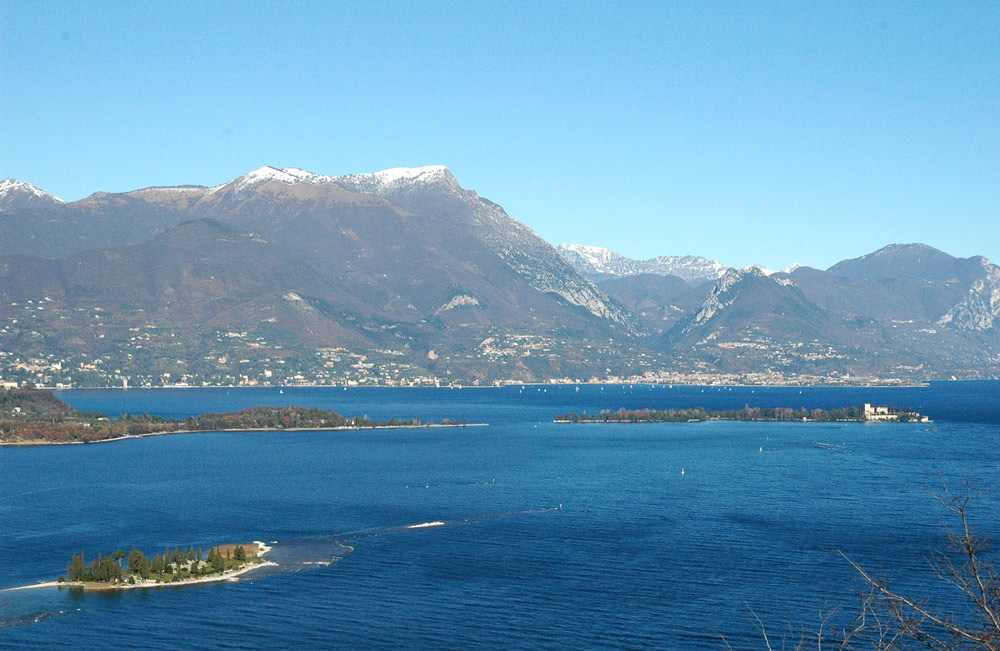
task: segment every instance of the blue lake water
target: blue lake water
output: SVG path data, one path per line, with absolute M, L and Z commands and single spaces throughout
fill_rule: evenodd
M 255 540 L 275 541 L 273 557 L 281 567 L 240 583 L 102 594 L 50 589 L 0 593 L 0 647 L 148 648 L 403 647 L 599 647 L 720 648 L 722 634 L 737 648 L 760 648 L 749 607 L 774 631 L 818 625 L 820 609 L 853 604 L 858 582 L 837 549 L 917 594 L 939 594 L 925 570 L 929 548 L 942 545 L 945 513 L 924 491 L 944 477 L 954 486 L 971 474 L 984 486 L 1000 486 L 1000 382 L 965 382 L 896 389 L 653 387 L 509 387 L 501 389 L 325 389 L 64 390 L 60 396 L 81 410 L 185 416 L 257 405 L 300 404 L 373 417 L 466 418 L 489 427 L 348 432 L 220 433 L 165 436 L 98 445 L 0 449 L 0 589 L 62 575 L 72 553 L 85 549 L 90 557 L 134 544 L 145 551 Z M 862 402 L 911 406 L 935 419 L 931 425 L 897 424 L 742 423 L 561 425 L 550 422 L 559 412 L 627 408 L 782 406 L 837 408 Z M 980 533 L 997 538 L 1000 495 L 986 495 L 972 510 Z M 445 526 L 408 528 L 437 520 Z M 329 566 L 311 564 L 344 556 Z

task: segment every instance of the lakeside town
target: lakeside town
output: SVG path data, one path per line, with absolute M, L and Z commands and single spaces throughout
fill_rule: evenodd
M 79 387 L 94 388 L 342 386 L 393 387 L 490 386 L 498 387 L 531 384 L 665 384 L 719 386 L 753 385 L 758 386 L 909 386 L 925 384 L 925 380 L 916 373 L 908 373 L 891 377 L 832 372 L 824 374 L 790 373 L 775 369 L 737 373 L 725 373 L 707 369 L 690 371 L 657 369 L 647 353 L 637 354 L 638 373 L 608 368 L 603 374 L 588 373 L 529 379 L 482 377 L 452 372 L 436 374 L 403 359 L 404 352 L 381 350 L 363 354 L 340 348 L 323 348 L 316 351 L 314 360 L 304 363 L 299 358 L 215 356 L 214 361 L 218 368 L 196 372 L 184 370 L 187 364 L 178 359 L 169 372 L 142 372 L 115 364 L 110 356 L 90 357 L 84 354 L 62 357 L 52 354 L 22 357 L 0 350 L 0 387 L 9 389 L 24 386 L 58 389 Z M 526 348 L 522 355 L 529 356 L 532 349 Z M 977 379 L 951 377 L 943 379 Z
M 673 354 L 652 349 L 627 339 L 588 339 L 583 342 L 488 327 L 471 345 L 422 343 L 408 336 L 389 346 L 356 348 L 329 346 L 310 347 L 273 331 L 220 328 L 207 332 L 153 325 L 133 326 L 135 316 L 99 307 L 68 309 L 47 296 L 9 304 L 9 314 L 0 317 L 0 381 L 49 388 L 98 387 L 413 386 L 499 386 L 531 383 L 554 384 L 634 384 L 894 386 L 921 384 L 929 379 L 984 379 L 991 376 L 990 367 L 940 370 L 899 362 L 877 368 L 858 363 L 859 351 L 818 341 L 782 342 L 755 332 L 743 335 L 739 341 L 706 341 L 706 350 Z M 705 359 L 736 354 L 749 360 L 740 371 L 720 369 Z M 65 337 L 44 337 L 47 329 L 70 327 Z

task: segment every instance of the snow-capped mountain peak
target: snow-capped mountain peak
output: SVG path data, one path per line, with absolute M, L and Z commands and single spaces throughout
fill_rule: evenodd
M 334 177 L 314 173 L 298 168 L 283 168 L 279 171 L 294 178 L 296 182 L 302 182 L 314 184 L 320 184 L 331 183 L 335 181 Z
M 416 168 L 403 167 L 393 168 L 374 173 L 373 176 L 377 178 L 380 182 L 385 184 L 396 183 L 404 181 L 411 181 L 420 178 L 427 178 L 431 176 L 439 176 L 448 171 L 446 167 L 442 165 L 430 165 Z
M 628 259 L 613 251 L 602 247 L 573 244 L 562 244 L 557 247 L 560 251 L 571 252 L 576 254 L 597 270 L 601 270 L 610 269 Z M 615 273 L 609 270 L 604 273 Z
M 349 189 L 382 196 L 401 190 L 424 186 L 447 186 L 453 193 L 462 190 L 446 165 L 432 165 L 420 167 L 406 167 L 392 168 L 369 174 L 357 174 L 335 177 L 333 181 Z
M 245 174 L 229 182 L 210 189 L 211 194 L 226 190 L 230 190 L 239 195 L 247 193 L 266 182 L 278 181 L 289 185 L 304 182 L 312 182 L 303 178 L 310 173 L 300 170 L 294 170 L 298 174 L 268 166 L 263 166 Z
M 40 189 L 29 183 L 10 178 L 0 181 L 0 209 L 10 210 L 29 207 L 60 205 L 66 203 L 62 199 Z
M 241 183 L 246 185 L 267 182 L 274 180 L 290 184 L 303 181 L 301 177 L 292 174 L 287 171 L 268 166 L 264 166 L 248 173 L 240 179 Z
M 600 274 L 606 274 L 618 276 L 630 276 L 646 273 L 660 275 L 677 275 L 692 284 L 720 278 L 729 268 L 724 264 L 698 256 L 662 256 L 646 260 L 636 260 L 621 255 L 611 250 L 602 247 L 572 244 L 561 244 L 557 248 L 561 256 L 582 274 L 592 276 Z
M 290 185 L 304 183 L 317 185 L 334 184 L 372 194 L 383 194 L 415 184 L 428 184 L 442 182 L 458 187 L 454 178 L 443 164 L 411 168 L 399 167 L 368 174 L 358 174 L 342 176 L 328 176 L 293 167 L 279 169 L 271 166 L 263 166 L 224 184 L 209 189 L 210 194 L 231 191 L 237 196 L 246 195 L 259 186 L 269 182 L 276 181 Z
M 759 264 L 752 264 L 743 268 L 744 271 L 750 271 L 754 269 L 758 270 L 766 276 L 770 276 L 777 272 L 765 267 Z

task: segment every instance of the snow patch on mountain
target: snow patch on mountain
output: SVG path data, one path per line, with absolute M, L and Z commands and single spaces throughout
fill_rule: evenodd
M 432 185 L 439 186 L 455 191 L 462 190 L 448 168 L 442 165 L 431 165 L 420 167 L 405 167 L 393 168 L 369 174 L 357 174 L 334 177 L 332 181 L 349 189 L 360 192 L 382 196 L 401 190 L 411 190 L 415 187 Z
M 441 164 L 422 167 L 406 168 L 402 167 L 389 169 L 369 174 L 357 174 L 341 176 L 328 176 L 293 167 L 279 169 L 271 166 L 261 167 L 228 182 L 209 189 L 209 193 L 231 192 L 238 197 L 246 196 L 262 184 L 276 181 L 290 185 L 304 183 L 316 185 L 335 184 L 353 191 L 371 194 L 384 195 L 395 190 L 406 189 L 414 185 L 443 184 L 458 187 L 457 183 L 447 168 Z
M 28 183 L 11 178 L 0 181 L 0 209 L 10 210 L 40 206 L 65 205 L 65 201 Z
M 298 183 L 315 183 L 316 181 L 306 176 L 317 176 L 301 170 L 295 170 L 298 174 L 268 166 L 263 166 L 224 184 L 209 189 L 209 194 L 228 192 L 239 198 L 249 195 L 258 187 L 269 182 L 276 181 L 290 185 Z
M 581 273 L 587 276 L 606 274 L 618 276 L 631 276 L 645 273 L 678 276 L 692 284 L 720 278 L 729 268 L 725 264 L 698 256 L 662 256 L 644 260 L 635 260 L 602 247 L 572 244 L 562 244 L 556 247 L 562 257 Z
M 774 270 L 770 269 L 758 264 L 752 264 L 743 268 L 744 271 L 748 271 L 753 269 L 757 269 L 766 276 L 770 276 L 778 272 Z
M 334 183 L 334 177 L 314 173 L 298 168 L 282 168 L 280 171 L 289 176 L 293 177 L 296 180 L 293 182 L 302 182 L 314 184 Z

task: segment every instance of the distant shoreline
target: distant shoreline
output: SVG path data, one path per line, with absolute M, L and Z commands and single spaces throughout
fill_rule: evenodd
M 431 423 L 416 425 L 385 425 L 363 426 L 319 427 L 272 428 L 222 428 L 198 430 L 179 430 L 154 432 L 88 441 L 51 441 L 39 440 L 17 441 L 0 441 L 0 447 L 24 447 L 78 445 L 90 445 L 140 439 L 149 437 L 182 434 L 197 434 L 221 432 L 285 432 L 308 431 L 352 431 L 394 429 L 450 428 L 473 427 L 487 427 L 489 423 Z
M 621 408 L 617 411 L 603 410 L 597 413 L 565 413 L 557 415 L 552 422 L 561 424 L 596 423 L 684 423 L 714 421 L 755 422 L 907 422 L 930 423 L 930 419 L 911 408 L 888 406 L 872 406 L 869 402 L 857 405 L 840 407 L 834 409 L 774 407 L 745 407 L 741 409 L 708 410 L 701 406 L 682 408 L 658 409 L 647 408 L 633 409 Z
M 931 382 L 955 382 L 996 381 L 1000 378 L 953 379 L 943 378 L 934 380 L 897 382 L 888 380 L 872 383 L 838 383 L 816 384 L 791 382 L 779 384 L 762 383 L 758 384 L 725 383 L 713 384 L 682 382 L 652 382 L 648 381 L 628 382 L 545 382 L 539 381 L 507 382 L 498 386 L 492 385 L 400 385 L 396 386 L 376 385 L 306 384 L 259 386 L 227 385 L 192 385 L 132 386 L 125 388 L 118 386 L 103 386 L 99 387 L 73 386 L 54 387 L 42 386 L 37 387 L 57 392 L 66 391 L 82 391 L 103 390 L 134 391 L 168 389 L 221 389 L 260 390 L 314 388 L 343 389 L 494 389 L 525 387 L 642 386 L 717 388 L 860 388 L 870 389 L 891 388 L 915 388 L 928 387 Z

